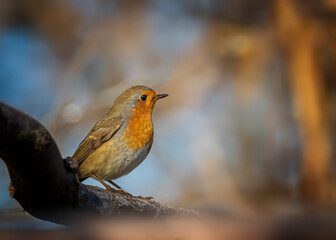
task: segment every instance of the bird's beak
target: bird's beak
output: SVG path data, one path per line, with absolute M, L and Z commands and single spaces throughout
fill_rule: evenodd
M 156 100 L 167 97 L 169 95 L 167 94 L 158 94 L 155 98 Z

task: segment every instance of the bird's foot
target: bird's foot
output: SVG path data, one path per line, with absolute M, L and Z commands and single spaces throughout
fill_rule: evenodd
M 138 199 L 150 201 L 154 200 L 153 197 L 149 197 L 135 196 L 129 193 L 128 192 L 121 188 L 122 189 L 115 189 L 111 187 L 107 188 L 108 191 L 114 192 L 124 195 L 125 195 L 129 197 Z
M 112 181 L 110 179 L 108 182 L 118 189 L 115 189 L 104 183 L 104 187 L 105 186 L 107 190 L 114 192 L 121 193 L 119 194 L 127 195 L 128 197 L 140 199 L 145 200 L 149 201 L 147 200 L 153 201 L 153 199 L 154 198 L 150 197 L 134 196 L 126 191 L 118 185 Z
M 112 188 L 112 187 L 108 185 L 104 185 L 106 189 L 107 190 L 112 192 L 117 193 L 124 195 L 126 195 L 132 197 L 134 197 L 126 191 L 121 188 L 119 189 Z
M 154 200 L 153 197 L 149 197 L 135 196 L 125 191 L 123 192 L 125 193 L 129 196 L 133 198 L 144 200 L 149 200 L 150 201 Z
M 132 196 L 135 198 L 149 201 L 154 201 L 154 198 L 152 197 L 148 197 L 136 196 Z

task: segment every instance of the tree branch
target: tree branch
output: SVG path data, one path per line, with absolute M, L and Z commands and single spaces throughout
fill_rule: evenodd
M 150 216 L 156 218 L 169 215 L 197 215 L 194 211 L 186 210 L 172 207 L 150 200 L 144 200 L 128 196 L 123 194 L 112 192 L 93 186 L 87 186 L 79 182 L 69 166 L 69 162 L 63 160 L 55 142 L 47 130 L 39 122 L 23 112 L 13 108 L 0 102 L 0 156 L 6 164 L 10 177 L 11 183 L 15 190 L 14 197 L 28 213 L 38 218 L 49 221 L 66 225 L 71 225 L 72 222 L 89 214 L 100 216 L 112 216 L 119 215 L 126 212 L 136 214 Z

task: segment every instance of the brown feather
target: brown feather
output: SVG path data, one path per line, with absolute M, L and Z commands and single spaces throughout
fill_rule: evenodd
M 85 138 L 80 144 L 75 152 L 73 156 L 73 158 L 77 160 L 79 164 L 83 162 L 90 154 L 104 143 L 113 137 L 113 136 L 119 129 L 123 123 L 123 122 L 120 118 L 119 121 L 116 121 L 115 124 L 110 124 L 110 126 L 102 127 L 103 126 L 97 127 L 97 126 L 99 122 L 94 126 Z

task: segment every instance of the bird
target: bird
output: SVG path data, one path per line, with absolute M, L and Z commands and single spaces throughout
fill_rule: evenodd
M 153 144 L 154 130 L 152 119 L 152 115 L 153 109 L 157 100 L 167 97 L 169 94 L 158 94 L 149 87 L 137 85 L 127 89 L 118 96 L 110 109 L 92 128 L 73 154 L 72 158 L 76 160 L 78 164 L 77 174 L 79 181 L 83 181 L 88 178 L 91 177 L 103 184 L 106 189 L 112 191 L 122 192 L 134 197 L 118 185 L 112 181 L 128 174 L 143 162 L 149 153 Z M 106 181 L 113 185 L 117 190 L 108 185 L 103 181 Z

